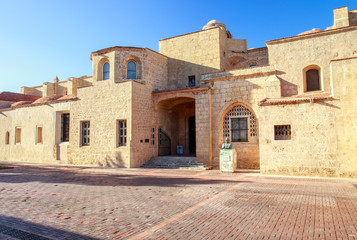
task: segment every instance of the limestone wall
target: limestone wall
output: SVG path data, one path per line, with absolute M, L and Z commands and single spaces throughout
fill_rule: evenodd
M 338 108 L 335 108 L 335 136 L 337 143 L 337 154 L 340 161 L 340 169 L 339 174 L 342 176 L 352 177 L 357 177 L 357 158 L 356 154 L 357 150 L 357 125 L 356 121 L 357 117 L 357 58 L 355 58 L 336 61 L 332 61 L 331 65 L 333 88 L 333 94 L 339 104 Z
M 159 52 L 169 57 L 168 63 L 169 81 L 169 88 L 171 89 L 187 87 L 188 83 L 188 76 L 195 75 L 196 79 L 196 85 L 200 85 L 200 74 L 204 73 L 208 73 L 221 70 L 221 60 L 220 37 L 227 34 L 220 27 L 207 30 L 201 31 L 188 34 L 171 38 L 165 39 L 159 41 Z
M 158 152 L 158 146 L 157 142 L 158 136 L 158 124 L 156 115 L 157 113 L 154 109 L 152 95 L 152 91 L 155 89 L 164 89 L 167 85 L 167 58 L 159 54 L 147 50 L 144 58 L 140 59 L 143 65 L 143 77 L 142 82 L 133 82 L 132 99 L 132 125 L 134 126 L 132 130 L 132 137 L 131 148 L 132 152 L 131 163 L 131 167 L 138 167 L 148 160 L 152 157 L 157 156 Z M 154 128 L 154 144 L 152 144 L 152 128 Z
M 65 103 L 46 104 L 38 106 L 21 107 L 11 110 L 1 112 L 0 117 L 0 154 L 2 160 L 27 162 L 54 163 L 59 163 L 56 159 L 56 135 L 58 132 L 56 128 L 56 112 L 61 111 L 69 111 L 72 102 L 63 102 Z M 15 128 L 21 128 L 21 143 L 15 143 Z M 37 127 L 42 127 L 42 143 L 36 143 L 37 135 Z M 5 135 L 8 130 L 10 137 L 9 144 L 5 144 Z
M 261 173 L 268 174 L 308 175 L 329 176 L 334 176 L 339 167 L 339 157 L 336 150 L 337 139 L 336 138 L 336 125 L 334 121 L 334 108 L 338 108 L 335 101 L 330 101 L 323 103 L 306 103 L 286 105 L 268 106 L 260 107 L 259 112 L 259 121 L 260 125 L 259 132 L 261 169 Z M 274 135 L 274 125 L 291 125 L 291 140 L 275 140 Z
M 264 106 L 259 108 L 260 124 L 260 148 L 261 172 L 265 173 L 299 175 L 332 176 L 354 177 L 357 176 L 357 167 L 355 154 L 357 143 L 357 127 L 355 120 L 357 116 L 356 100 L 357 58 L 345 59 L 332 61 L 331 66 L 331 83 L 333 96 L 334 100 L 330 101 L 271 106 Z M 274 140 L 274 125 L 291 125 L 291 140 Z
M 272 41 L 268 41 L 267 45 L 269 53 L 269 63 L 278 71 L 278 77 L 281 78 L 282 90 L 282 96 L 289 96 L 304 93 L 304 84 L 303 69 L 310 65 L 316 65 L 321 68 L 322 90 L 325 91 L 330 91 L 330 60 L 340 58 L 344 58 L 353 56 L 353 52 L 357 49 L 357 44 L 355 40 L 357 37 L 357 27 L 349 27 L 351 28 L 341 30 L 339 29 L 331 30 L 307 36 L 303 36 Z
M 129 81 L 121 83 L 115 83 L 109 80 L 107 81 L 100 81 L 96 82 L 95 86 L 78 89 L 78 97 L 80 100 L 74 103 L 71 108 L 70 129 L 70 137 L 68 151 L 68 164 L 84 164 L 108 166 L 126 167 L 130 167 L 130 149 L 132 125 L 132 89 L 133 83 Z M 118 146 L 117 141 L 117 120 L 127 120 L 127 146 Z M 81 121 L 90 121 L 90 146 L 82 146 L 81 141 Z
M 209 165 L 210 148 L 209 125 L 209 97 L 208 92 L 200 92 L 195 95 L 195 111 L 196 117 L 195 115 L 196 127 L 196 155 L 197 159 Z
M 268 76 L 259 76 L 261 77 L 249 78 L 239 78 L 215 82 L 214 87 L 213 96 L 213 130 L 214 136 L 213 140 L 214 160 L 215 167 L 219 165 L 219 151 L 224 141 L 223 132 L 223 121 L 226 114 L 234 105 L 239 104 L 249 108 L 256 118 L 256 128 L 259 132 L 260 121 L 259 123 L 259 117 L 257 110 L 259 101 L 265 97 L 265 92 L 264 88 L 265 82 Z M 253 137 L 248 136 L 248 142 L 234 142 L 233 145 L 237 152 L 238 164 L 238 168 L 243 169 L 259 169 L 259 136 Z

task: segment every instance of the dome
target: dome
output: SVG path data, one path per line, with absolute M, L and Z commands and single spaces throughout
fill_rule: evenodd
M 208 22 L 207 25 L 210 24 L 221 24 L 221 22 L 217 20 L 212 20 Z
M 217 20 L 212 20 L 208 22 L 202 29 L 203 30 L 212 29 L 210 28 L 220 27 L 221 29 L 226 30 L 226 26 L 222 23 Z
M 317 28 L 314 28 L 314 29 L 307 31 L 304 32 L 297 35 L 298 36 L 309 34 L 314 33 L 322 32 L 323 31 Z

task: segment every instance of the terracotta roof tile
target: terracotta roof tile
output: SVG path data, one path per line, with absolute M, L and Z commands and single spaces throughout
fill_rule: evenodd
M 70 94 L 71 95 L 66 95 L 62 96 L 57 99 L 59 101 L 64 100 L 68 100 L 75 99 L 78 97 L 76 95 Z
M 14 107 L 25 105 L 31 104 L 33 102 L 31 101 L 18 101 L 20 102 L 16 102 L 12 104 L 11 105 L 12 109 Z
M 44 103 L 56 100 L 61 97 L 63 96 L 54 95 L 50 95 L 52 96 L 43 97 L 38 99 L 31 104 L 35 104 Z
M 5 101 L 10 101 L 14 102 L 23 101 L 34 101 L 40 98 L 39 96 L 28 95 L 24 94 L 9 92 L 0 92 L 0 100 Z

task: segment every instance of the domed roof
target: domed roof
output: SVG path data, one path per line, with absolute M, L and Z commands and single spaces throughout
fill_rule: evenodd
M 202 29 L 203 30 L 209 29 L 217 27 L 220 27 L 221 29 L 226 30 L 226 26 L 224 24 L 217 20 L 212 20 L 208 22 Z
M 207 25 L 210 24 L 220 24 L 221 22 L 217 20 L 210 20 L 207 24 Z
M 297 35 L 298 36 L 309 34 L 314 33 L 322 32 L 323 31 L 317 28 L 314 28 L 314 29 L 303 32 Z

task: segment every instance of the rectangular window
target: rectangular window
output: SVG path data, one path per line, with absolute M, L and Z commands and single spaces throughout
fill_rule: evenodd
M 155 145 L 155 128 L 151 128 L 151 140 L 150 143 L 151 141 L 151 145 Z
M 21 143 L 21 128 L 17 127 L 15 129 L 15 141 L 16 145 L 17 143 Z
M 195 83 L 195 76 L 193 75 L 194 76 L 189 76 L 188 79 L 188 87 L 192 87 L 196 86 Z
M 290 140 L 291 138 L 291 125 L 276 125 L 275 124 L 274 129 L 275 140 Z
M 36 143 L 43 143 L 43 128 L 41 127 L 37 127 L 36 132 L 37 130 L 36 135 L 37 135 L 36 138 Z
M 126 120 L 118 120 L 118 146 L 125 146 L 127 142 L 127 124 Z
M 232 142 L 248 142 L 248 131 L 247 118 L 232 118 L 231 121 L 231 128 L 232 138 Z
M 86 146 L 90 145 L 90 121 L 82 121 L 81 124 L 81 144 L 82 146 Z
M 70 118 L 70 114 L 68 113 L 61 115 L 61 141 L 64 142 L 68 142 L 69 140 L 69 130 Z

